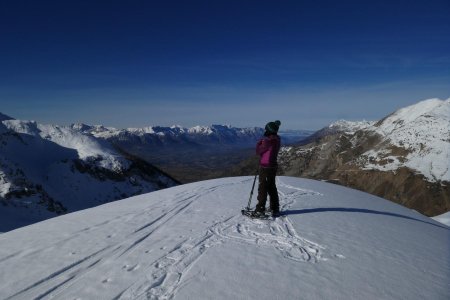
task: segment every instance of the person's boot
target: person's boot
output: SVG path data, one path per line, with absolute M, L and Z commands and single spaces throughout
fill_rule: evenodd
M 272 217 L 275 218 L 282 216 L 281 215 L 280 211 L 272 211 L 271 214 Z

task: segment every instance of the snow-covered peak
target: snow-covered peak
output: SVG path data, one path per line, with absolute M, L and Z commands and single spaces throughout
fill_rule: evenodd
M 213 133 L 214 132 L 212 128 L 213 127 L 203 126 L 195 126 L 188 129 L 188 133 L 193 134 L 202 134 L 209 135 Z
M 83 132 L 88 132 L 92 130 L 93 126 L 82 123 L 77 123 L 70 125 L 70 127 L 75 130 L 77 130 Z
M 19 133 L 31 135 L 39 135 L 40 131 L 38 127 L 38 125 L 35 121 L 17 120 L 6 120 L 2 122 L 8 129 L 16 132 Z
M 428 99 L 407 107 L 398 110 L 368 129 L 380 135 L 388 146 L 378 149 L 374 149 L 364 154 L 374 163 L 366 163 L 367 169 L 395 170 L 402 166 L 415 170 L 419 173 L 424 175 L 429 181 L 450 181 L 450 170 L 449 166 L 450 150 L 450 99 L 445 100 L 435 99 Z M 404 149 L 405 153 L 403 157 L 399 159 L 393 152 L 393 147 Z M 384 161 L 381 165 L 377 161 Z
M 75 130 L 85 133 L 95 133 L 97 134 L 105 132 L 114 132 L 118 130 L 112 127 L 106 127 L 102 125 L 89 125 L 82 123 L 75 123 L 77 124 L 72 124 L 70 127 Z
M 400 128 L 403 128 L 408 126 L 412 127 L 416 127 L 420 126 L 429 127 L 429 123 L 428 120 L 435 120 L 439 122 L 450 122 L 450 98 L 446 100 L 442 100 L 435 98 L 432 99 L 424 100 L 417 103 L 398 110 L 384 119 L 380 122 L 376 124 L 380 131 L 386 134 L 391 133 Z
M 364 121 L 355 121 L 339 120 L 337 121 L 332 123 L 327 127 L 333 131 L 343 132 L 348 134 L 352 134 L 359 130 L 364 129 L 375 124 L 375 122 L 363 120 Z
M 174 125 L 170 126 L 171 129 L 176 130 L 185 130 L 185 128 L 183 126 L 179 125 Z
M 89 125 L 81 123 L 76 123 L 78 124 L 73 124 L 70 126 L 73 130 L 99 138 L 103 138 L 105 139 L 114 136 L 118 134 L 122 131 L 112 127 L 106 127 L 102 125 Z

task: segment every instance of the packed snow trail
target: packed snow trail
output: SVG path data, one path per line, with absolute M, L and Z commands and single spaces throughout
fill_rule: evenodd
M 449 262 L 443 253 L 449 249 L 444 239 L 450 234 L 448 227 L 394 204 L 373 196 L 341 187 L 309 180 L 279 177 L 277 182 L 282 210 L 286 214 L 274 220 L 257 220 L 242 216 L 240 210 L 245 204 L 253 179 L 249 177 L 237 177 L 194 183 L 135 197 L 53 219 L 0 235 L 0 299 L 241 299 L 258 297 L 262 299 L 291 298 L 380 298 L 445 298 L 450 294 L 444 283 L 449 279 Z M 271 282 L 274 290 L 267 290 L 267 282 Z M 343 206 L 338 211 L 330 207 Z

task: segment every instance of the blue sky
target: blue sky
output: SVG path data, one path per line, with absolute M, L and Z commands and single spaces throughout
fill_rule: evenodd
M 138 127 L 150 125 L 206 125 L 216 123 L 238 126 L 263 126 L 267 121 L 280 119 L 284 129 L 318 129 L 337 119 L 379 119 L 396 109 L 429 98 L 448 99 L 450 95 L 450 6 L 449 0 L 405 1 L 100 1 L 18 1 L 0 1 L 0 111 L 20 119 L 31 119 L 44 123 L 68 124 L 78 122 L 119 127 Z

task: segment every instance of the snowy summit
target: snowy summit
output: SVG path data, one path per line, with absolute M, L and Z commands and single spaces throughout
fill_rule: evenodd
M 249 177 L 236 177 L 187 184 L 111 203 L 55 218 L 0 235 L 0 299 L 288 299 L 450 299 L 450 265 L 448 240 L 450 228 L 411 210 L 377 197 L 340 186 L 317 181 L 287 177 L 278 177 L 278 184 L 283 215 L 275 220 L 253 220 L 241 215 L 240 209 L 245 206 L 253 178 Z

